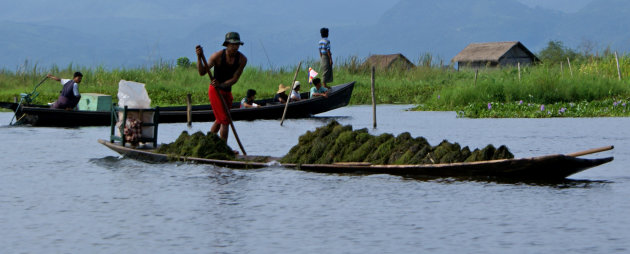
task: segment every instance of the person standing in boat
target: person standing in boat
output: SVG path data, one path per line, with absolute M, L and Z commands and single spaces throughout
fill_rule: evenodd
M 51 108 L 58 109 L 72 110 L 76 108 L 81 96 L 79 92 L 79 83 L 81 83 L 83 76 L 81 72 L 75 72 L 72 79 L 63 79 L 56 77 L 51 74 L 48 74 L 47 77 L 61 83 L 63 87 L 57 100 L 51 106 Z
M 331 50 L 330 45 L 330 41 L 328 40 L 329 32 L 328 28 L 320 28 L 320 34 L 322 38 L 319 42 L 320 67 L 323 80 L 323 86 L 330 90 L 329 84 L 333 82 L 333 64 Z
M 219 133 L 220 138 L 227 141 L 230 121 L 227 114 L 226 110 L 223 105 L 219 96 L 222 96 L 228 107 L 232 107 L 233 97 L 231 90 L 233 85 L 237 83 L 247 63 L 247 58 L 239 51 L 239 47 L 245 43 L 240 40 L 240 35 L 236 32 L 228 32 L 225 36 L 225 40 L 222 45 L 226 48 L 213 53 L 208 60 L 208 69 L 214 68 L 214 78 L 209 86 L 208 93 L 209 100 L 212 107 L 215 118 L 215 122 L 212 126 L 210 131 L 214 133 Z M 202 76 L 208 73 L 204 66 L 201 57 L 203 50 L 201 46 L 196 47 L 198 74 Z

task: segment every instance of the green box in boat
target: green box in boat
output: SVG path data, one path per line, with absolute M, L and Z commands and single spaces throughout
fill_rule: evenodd
M 110 111 L 112 104 L 112 97 L 109 95 L 94 93 L 81 93 L 81 98 L 78 105 L 78 110 L 93 111 Z

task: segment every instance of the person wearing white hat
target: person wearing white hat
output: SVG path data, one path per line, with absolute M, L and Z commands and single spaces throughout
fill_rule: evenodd
M 293 85 L 293 89 L 291 92 L 290 101 L 297 101 L 301 100 L 301 96 L 299 90 L 301 85 L 299 81 L 295 81 Z

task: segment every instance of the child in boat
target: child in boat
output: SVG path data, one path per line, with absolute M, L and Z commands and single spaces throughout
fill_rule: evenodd
M 261 106 L 259 105 L 254 102 L 256 93 L 257 92 L 253 89 L 248 89 L 247 92 L 246 97 L 242 99 L 240 104 L 240 108 L 257 108 Z
M 327 98 L 328 96 L 328 89 L 322 86 L 321 81 L 319 78 L 315 78 L 314 80 L 313 78 L 313 83 L 314 87 L 311 88 L 310 93 L 310 98 L 317 97 L 323 97 Z

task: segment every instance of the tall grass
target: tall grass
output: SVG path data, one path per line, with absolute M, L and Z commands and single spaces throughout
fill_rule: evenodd
M 618 80 L 614 55 L 608 54 L 601 57 L 592 57 L 573 62 L 571 71 L 564 65 L 546 63 L 522 68 L 519 78 L 518 68 L 480 69 L 475 83 L 475 70 L 456 70 L 433 64 L 433 58 L 429 53 L 418 58 L 417 67 L 409 69 L 376 70 L 376 98 L 378 104 L 416 104 L 422 110 L 465 110 L 472 105 L 524 102 L 535 104 L 575 103 L 589 101 L 627 99 L 630 95 L 630 55 L 621 55 L 619 59 L 622 71 L 622 80 Z M 84 74 L 81 91 L 114 95 L 114 101 L 120 79 L 145 83 L 153 104 L 163 106 L 184 104 L 186 94 L 191 93 L 194 104 L 207 104 L 208 77 L 198 75 L 196 67 L 180 67 L 168 62 L 159 62 L 151 66 L 108 70 L 101 66 L 90 68 L 70 64 L 64 68 L 53 66 L 47 69 L 26 63 L 17 71 L 0 70 L 0 101 L 11 101 L 21 93 L 31 92 L 34 86 L 48 73 L 64 78 L 72 77 L 73 72 L 80 71 Z M 233 88 L 235 100 L 244 97 L 247 89 L 256 89 L 258 98 L 273 97 L 279 84 L 290 85 L 297 65 L 267 70 L 257 67 L 247 67 L 240 80 Z M 363 60 L 355 56 L 344 59 L 335 59 L 334 84 L 357 81 L 350 104 L 371 104 L 371 69 L 361 65 Z M 39 96 L 36 103 L 43 103 L 55 101 L 61 88 L 60 83 L 48 80 L 38 88 Z M 302 65 L 298 78 L 302 83 L 303 92 L 310 89 L 307 80 L 308 67 L 319 68 L 319 62 L 307 59 Z
M 598 63 L 595 62 L 577 66 L 573 71 L 573 76 L 565 67 L 561 70 L 560 66 L 543 64 L 522 69 L 520 81 L 517 68 L 506 68 L 495 70 L 480 70 L 476 84 L 474 86 L 474 73 L 470 70 L 466 79 L 455 79 L 438 90 L 427 103 L 435 108 L 449 108 L 466 106 L 475 103 L 505 102 L 524 101 L 532 103 L 547 104 L 562 102 L 572 102 L 601 100 L 616 97 L 626 97 L 630 95 L 630 83 L 626 80 L 618 80 L 616 66 L 611 70 L 609 61 L 604 60 Z M 588 71 L 593 69 L 600 69 L 598 73 Z M 625 67 L 630 68 L 630 63 L 625 63 Z M 630 60 L 625 57 L 624 62 Z

